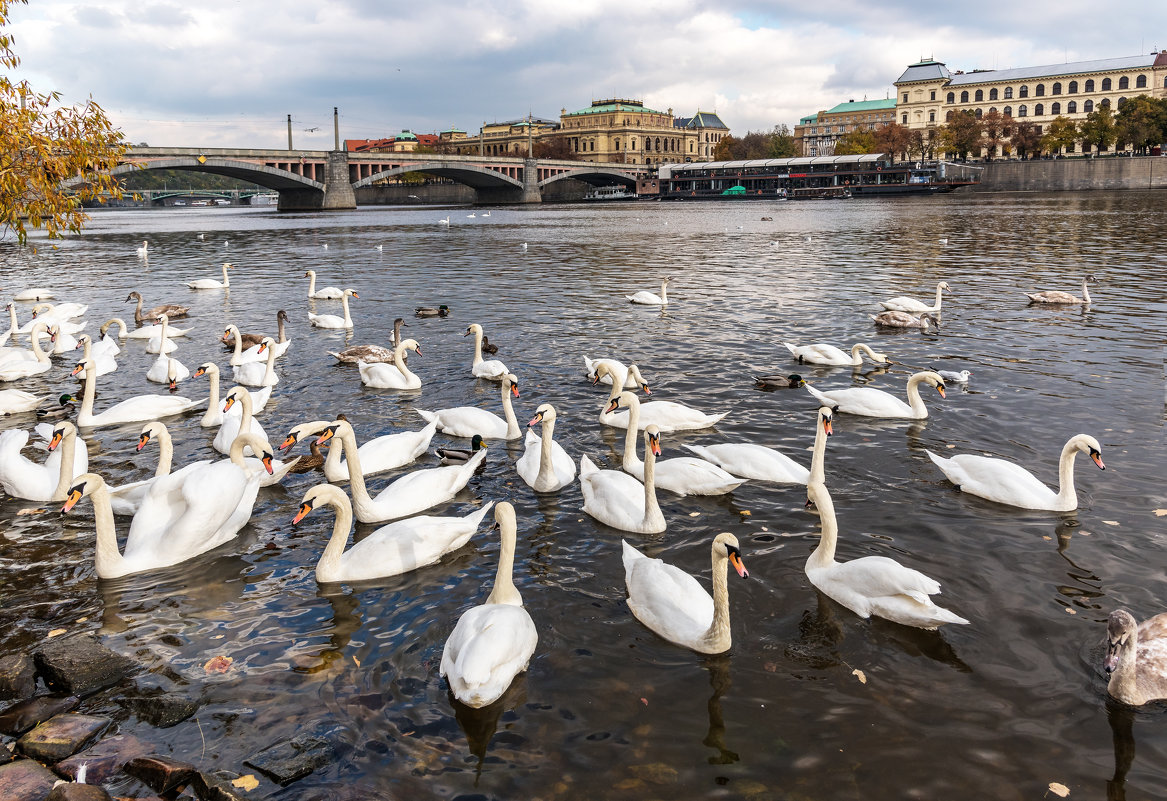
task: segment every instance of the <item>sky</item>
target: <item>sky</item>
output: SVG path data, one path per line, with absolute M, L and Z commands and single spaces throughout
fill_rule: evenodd
M 906 0 L 815 2 L 779 0 L 358 0 L 34 0 L 10 7 L 10 32 L 23 63 L 12 78 L 28 80 L 35 91 L 59 91 L 67 104 L 96 99 L 130 143 L 169 146 L 285 148 L 290 113 L 295 148 L 332 149 L 334 106 L 339 109 L 340 139 L 383 138 L 405 129 L 424 134 L 455 128 L 475 135 L 483 123 L 533 116 L 551 118 L 611 97 L 643 100 L 646 106 L 684 116 L 715 110 L 736 136 L 784 125 L 844 101 L 892 97 L 893 83 L 908 64 L 932 56 L 954 70 L 1007 68 L 1134 55 L 1167 48 L 1167 2 L 1120 5 L 1119 11 L 1083 0 L 983 0 L 955 15 L 952 4 Z

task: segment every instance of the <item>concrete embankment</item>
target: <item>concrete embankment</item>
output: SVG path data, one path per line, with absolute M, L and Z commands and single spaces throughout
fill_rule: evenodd
M 973 191 L 992 192 L 1033 191 L 1037 192 L 1064 191 L 1140 189 L 1167 189 L 1167 157 L 1149 156 L 1145 157 L 1122 157 L 993 162 L 984 165 L 979 185 Z

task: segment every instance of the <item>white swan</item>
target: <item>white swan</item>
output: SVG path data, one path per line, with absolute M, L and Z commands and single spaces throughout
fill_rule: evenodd
M 426 451 L 437 429 L 436 420 L 417 431 L 408 431 L 377 437 L 361 444 L 357 450 L 359 463 L 363 477 L 373 475 L 412 463 Z M 342 459 L 343 447 L 330 448 L 323 467 L 325 477 L 331 482 L 346 481 L 349 477 L 349 466 Z M 285 452 L 300 439 L 309 435 L 316 436 L 331 423 L 327 420 L 297 425 L 290 430 L 280 449 Z
M 54 325 L 49 321 L 34 322 L 30 332 L 30 348 L 25 348 L 13 345 L 0 348 L 0 365 L 21 362 L 39 362 L 44 360 L 37 355 L 37 347 L 43 338 L 48 337 L 50 347 L 46 354 L 51 354 L 55 345 L 55 335 L 50 332 L 50 326 Z
M 50 453 L 43 464 L 30 461 L 20 452 L 28 444 L 29 432 L 21 429 L 10 429 L 0 433 L 0 485 L 9 496 L 36 501 L 64 500 L 70 485 L 75 478 L 88 470 L 88 452 L 86 444 L 77 434 L 76 426 L 64 420 L 52 428 L 49 444 Z
M 260 438 L 243 435 L 230 460 L 209 463 L 189 472 L 171 474 L 154 482 L 131 523 L 124 554 L 119 552 L 109 490 L 100 476 L 90 473 L 81 476 L 70 490 L 62 512 L 69 512 L 81 498 L 88 496 L 93 500 L 97 541 L 95 563 L 97 576 L 109 579 L 177 564 L 231 541 L 250 518 L 259 486 L 259 474 L 247 470 L 242 463 L 242 447 L 248 444 L 265 453 L 266 460 L 272 458 Z
M 779 451 L 756 443 L 728 443 L 705 446 L 688 445 L 684 446 L 700 457 L 713 463 L 733 475 L 748 479 L 805 485 L 810 481 L 817 465 L 821 465 L 825 455 L 826 437 L 832 433 L 832 409 L 821 407 L 816 417 L 816 436 L 809 470 Z
M 671 401 L 651 401 L 640 404 L 639 426 L 643 429 L 649 425 L 654 425 L 663 433 L 710 428 L 730 413 L 706 414 L 697 409 Z M 621 386 L 614 384 L 607 401 L 599 416 L 601 424 L 619 428 L 628 428 L 630 418 L 626 411 L 610 411 L 612 401 L 619 397 L 623 390 Z M 597 376 L 606 373 L 606 367 L 602 365 L 597 368 Z M 641 387 L 647 390 L 647 385 Z
M 340 298 L 342 303 L 343 317 L 327 314 L 318 315 L 313 313 L 308 314 L 311 326 L 332 329 L 350 329 L 354 328 L 349 307 L 349 298 L 359 298 L 359 294 L 351 289 L 345 289 Z
M 356 541 L 352 547 L 345 551 L 353 519 L 352 505 L 344 491 L 329 484 L 321 484 L 308 489 L 292 522 L 298 525 L 315 507 L 330 506 L 336 513 L 331 536 L 316 567 L 317 582 L 361 581 L 406 573 L 437 562 L 442 556 L 465 545 L 478 528 L 493 502 L 488 502 L 480 509 L 464 517 L 417 516 L 380 527 Z
M 239 433 L 248 432 L 255 434 L 266 440 L 271 440 L 259 422 L 253 419 L 253 407 L 250 393 L 244 387 L 234 387 L 227 393 L 222 411 L 223 419 L 212 443 L 213 449 L 222 454 L 229 454 L 232 446 Z M 240 408 L 239 414 L 230 414 L 236 403 Z M 244 451 L 244 455 L 254 455 L 249 448 Z
M 731 492 L 745 482 L 745 478 L 737 478 L 711 462 L 693 457 L 683 456 L 657 461 L 655 467 L 655 482 L 657 487 L 681 495 L 719 495 Z M 625 471 L 640 480 L 644 481 L 644 464 L 636 454 L 639 411 L 639 400 L 635 394 L 625 391 L 609 404 L 609 413 L 619 406 L 628 407 L 630 419 L 626 432 L 622 466 Z
M 149 248 L 148 241 L 144 240 L 141 246 L 136 249 L 136 255 L 141 259 L 147 259 L 148 257 Z
M 39 303 L 32 308 L 33 317 L 47 321 L 58 321 L 65 322 L 79 317 L 83 317 L 89 308 L 87 304 L 72 302 L 59 303 L 61 304 Z
M 513 582 L 513 566 L 517 535 L 514 509 L 508 502 L 500 502 L 495 509 L 495 520 L 500 531 L 501 545 L 493 589 L 485 602 L 463 613 L 444 645 L 439 671 L 449 682 L 451 691 L 460 702 L 474 708 L 484 707 L 499 699 L 511 684 L 515 676 L 526 669 L 537 645 L 538 635 L 534 623 L 522 604 L 522 598 Z
M 643 434 L 646 450 L 644 470 L 645 480 L 643 484 L 632 476 L 618 470 L 600 470 L 585 454 L 581 458 L 579 475 L 584 502 L 583 511 L 601 522 L 614 528 L 641 533 L 662 533 L 667 529 L 667 524 L 657 500 L 654 483 L 655 460 L 660 453 L 659 433 L 651 425 Z
M 647 305 L 664 306 L 668 304 L 667 293 L 667 285 L 671 281 L 671 277 L 665 277 L 661 283 L 661 291 L 659 296 L 653 293 L 643 290 L 631 295 L 625 296 L 628 301 L 635 304 Z
M 17 355 L 11 355 L 0 362 L 0 381 L 14 381 L 47 372 L 52 365 L 49 355 L 40 346 L 36 332 L 45 329 L 45 324 L 41 322 L 34 326 L 30 353 L 32 358 L 21 358 Z
M 94 414 L 93 407 L 96 391 L 96 366 L 92 361 L 79 363 L 72 373 L 75 374 L 85 371 L 84 390 L 82 404 L 77 417 L 77 424 L 84 428 L 146 421 L 182 413 L 198 408 L 208 400 L 206 398 L 197 401 L 175 395 L 143 395 L 135 396 L 117 403 L 99 414 Z
M 809 385 L 805 388 L 823 405 L 844 413 L 881 418 L 924 419 L 928 417 L 928 411 L 920 395 L 919 384 L 924 383 L 936 388 L 941 397 L 945 398 L 945 389 L 942 379 L 934 372 L 924 371 L 913 374 L 908 380 L 906 392 L 909 403 L 905 403 L 888 392 L 869 387 L 849 388 L 821 391 Z
M 17 301 L 41 301 L 54 299 L 55 295 L 51 289 L 40 287 L 35 287 L 23 290 L 14 295 L 13 299 Z
M 521 478 L 537 492 L 554 492 L 574 482 L 576 471 L 575 463 L 558 442 L 553 439 L 555 422 L 558 417 L 552 404 L 542 404 L 537 409 L 535 415 L 528 425 L 524 453 L 516 462 L 516 469 Z M 530 427 L 541 423 L 541 436 L 531 431 Z
M 622 554 L 629 607 L 635 617 L 648 628 L 668 641 L 704 654 L 719 654 L 728 650 L 732 645 L 727 584 L 728 568 L 731 563 L 740 577 L 745 578 L 749 575 L 742 560 L 737 537 L 725 531 L 714 538 L 711 549 L 713 596 L 708 593 L 694 577 L 680 568 L 646 556 L 622 539 Z
M 394 389 L 421 389 L 421 379 L 406 366 L 403 356 L 405 350 L 411 350 L 421 356 L 420 344 L 415 339 L 404 339 L 394 350 L 394 364 L 357 362 L 362 384 L 373 388 Z
M 117 351 L 111 352 L 108 347 L 102 347 L 106 344 L 105 340 L 94 347 L 90 335 L 82 334 L 74 347 L 83 349 L 82 361 L 94 361 L 97 366 L 97 372 L 99 376 L 108 374 L 117 370 L 118 365 L 114 355 Z M 84 370 L 76 377 L 84 379 Z M 116 343 L 112 346 L 117 349 Z
M 474 323 L 467 328 L 464 336 L 474 335 L 475 351 L 472 366 L 472 374 L 476 377 L 497 381 L 501 381 L 511 372 L 502 361 L 496 359 L 484 360 L 482 354 L 483 329 L 480 324 Z
M 22 390 L 10 389 L 0 390 L 0 415 L 7 415 L 33 411 L 51 397 L 46 395 L 36 395 Z
M 308 298 L 313 299 L 341 299 L 345 293 L 337 287 L 326 287 L 319 290 L 316 289 L 316 273 L 312 270 L 307 270 L 304 275 L 310 278 L 310 283 L 308 291 Z
M 864 343 L 857 343 L 853 345 L 849 353 L 835 346 L 825 343 L 817 343 L 801 346 L 797 346 L 790 343 L 783 343 L 797 361 L 801 364 L 814 364 L 836 366 L 859 366 L 863 364 L 863 353 L 867 354 L 875 364 L 892 364 L 891 360 L 886 354 L 874 351 L 871 347 Z
M 1104 669 L 1109 677 L 1107 688 L 1110 695 L 1120 701 L 1133 706 L 1140 706 L 1154 700 L 1167 699 L 1167 613 L 1162 613 L 1148 619 L 1139 624 L 1127 610 L 1118 609 L 1111 612 L 1108 619 Z
M 106 321 L 100 329 L 101 336 L 106 337 L 109 329 L 113 326 L 119 326 L 119 338 L 144 339 L 150 340 L 160 339 L 161 325 L 156 324 L 144 325 L 130 332 L 123 318 L 114 317 Z M 177 337 L 186 336 L 193 329 L 170 326 L 167 331 L 168 340 Z
M 350 487 L 357 519 L 363 523 L 380 522 L 410 516 L 452 499 L 472 478 L 478 466 L 486 457 L 486 448 L 480 451 L 464 464 L 413 471 L 397 479 L 381 490 L 375 498 L 369 496 L 365 485 L 354 433 L 348 421 L 335 421 L 326 428 L 316 441 L 319 446 L 335 436 L 340 439 L 349 470 Z
M 614 359 L 605 358 L 593 360 L 583 356 L 588 378 L 592 380 L 593 384 L 600 383 L 612 386 L 615 377 L 621 380 L 621 386 L 626 389 L 641 389 L 649 395 L 648 384 L 640 372 L 638 366 L 634 364 L 627 366 Z M 606 369 L 602 371 L 598 368 L 602 365 Z
M 111 507 L 115 515 L 130 516 L 136 514 L 154 481 L 161 477 L 170 475 L 173 461 L 173 442 L 168 430 L 161 421 L 152 421 L 144 426 L 140 433 L 136 449 L 139 453 L 153 439 L 157 439 L 159 446 L 159 456 L 154 475 L 149 478 L 109 488 Z M 202 465 L 210 464 L 210 460 L 202 460 L 187 465 L 174 473 L 174 475 L 195 469 Z
M 200 426 L 205 427 L 221 426 L 226 414 L 242 415 L 242 405 L 228 413 L 224 413 L 219 402 L 220 394 L 220 369 L 212 362 L 201 364 L 192 375 L 195 379 L 205 375 L 209 376 L 210 396 L 207 411 L 200 420 Z M 265 408 L 272 393 L 272 386 L 266 386 L 261 389 L 249 392 L 251 403 L 252 413 L 257 414 Z
M 20 325 L 18 321 L 15 307 L 13 303 L 7 303 L 6 310 L 9 316 L 9 329 L 0 335 L 0 354 L 8 349 L 7 344 L 13 336 L 19 333 Z
M 266 351 L 266 362 L 250 362 L 233 366 L 233 377 L 235 382 L 246 386 L 263 387 L 275 386 L 279 382 L 279 378 L 274 371 L 274 363 L 277 355 L 274 340 L 266 336 L 259 347 L 261 352 Z
M 930 325 L 939 331 L 940 325 L 939 320 L 928 313 L 915 313 L 900 311 L 884 311 L 877 315 L 869 315 L 876 326 L 895 328 L 917 328 L 927 330 Z
M 208 278 L 197 279 L 186 283 L 190 289 L 200 290 L 226 289 L 230 288 L 228 270 L 234 266 L 229 263 L 224 262 L 222 265 L 222 281 Z
M 884 309 L 914 313 L 928 312 L 937 313 L 941 312 L 943 292 L 950 291 L 950 287 L 946 281 L 941 281 L 937 284 L 934 304 L 930 306 L 926 303 L 910 297 L 903 296 L 880 302 Z
M 76 349 L 78 346 L 78 339 L 62 330 L 59 323 L 55 323 L 48 329 L 51 336 L 52 347 L 49 352 L 53 355 L 59 355 L 64 354 Z
M 147 372 L 146 380 L 156 383 L 172 383 L 185 380 L 190 377 L 190 370 L 179 361 L 169 356 L 165 345 L 168 341 L 167 331 L 168 319 L 164 313 L 159 319 L 162 327 L 158 341 L 159 345 L 159 355 Z
M 810 582 L 827 596 L 864 618 L 874 615 L 905 625 L 926 629 L 935 629 L 944 623 L 967 624 L 967 620 L 935 604 L 929 596 L 940 593 L 940 584 L 916 570 L 905 567 L 893 559 L 882 556 L 867 556 L 845 562 L 835 562 L 838 529 L 832 499 L 824 484 L 813 481 L 808 487 L 808 496 L 819 511 L 822 531 L 819 544 L 806 562 L 805 571 Z
M 1093 275 L 1088 275 L 1083 278 L 1082 287 L 1082 294 L 1080 298 L 1066 292 L 1056 290 L 1033 293 L 1025 293 L 1031 304 L 1068 305 L 1091 305 L 1091 300 L 1088 290 L 1088 284 L 1099 280 Z
M 1069 439 L 1062 449 L 1059 461 L 1059 490 L 1054 492 L 1027 470 L 1007 460 L 963 453 L 947 459 L 927 450 L 930 458 L 953 484 L 962 491 L 1000 503 L 1033 510 L 1070 511 L 1078 507 L 1074 479 L 1074 461 L 1078 452 L 1087 453 L 1100 469 L 1106 469 L 1100 454 L 1100 443 L 1093 437 L 1082 433 Z
M 478 407 L 453 407 L 430 412 L 415 407 L 415 411 L 428 421 L 437 423 L 439 430 L 452 436 L 469 438 L 478 433 L 485 439 L 499 439 L 512 440 L 521 437 L 521 431 L 511 403 L 510 394 L 519 397 L 518 379 L 511 373 L 504 378 L 501 384 L 501 395 L 505 419 Z

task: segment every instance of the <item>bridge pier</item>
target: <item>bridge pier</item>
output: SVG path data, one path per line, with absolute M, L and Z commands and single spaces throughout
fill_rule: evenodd
M 279 189 L 277 211 L 351 210 L 357 208 L 356 195 L 351 182 L 349 173 L 348 154 L 344 151 L 333 151 L 328 153 L 328 160 L 325 166 L 324 192 L 313 189 Z

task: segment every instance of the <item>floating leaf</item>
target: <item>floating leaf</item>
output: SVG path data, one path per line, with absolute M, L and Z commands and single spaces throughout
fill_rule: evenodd
M 646 697 L 641 697 L 640 700 L 642 704 L 646 706 L 648 705 L 648 701 Z
M 747 510 L 742 510 L 738 513 L 742 516 L 751 516 L 751 512 Z
M 1154 514 L 1159 517 L 1167 516 L 1167 509 L 1155 509 Z
M 1102 522 L 1107 525 L 1114 526 L 1118 526 L 1120 525 L 1118 521 L 1107 520 L 1103 520 Z
M 23 508 L 25 509 L 18 510 L 16 514 L 19 516 L 43 514 L 47 511 L 45 508 Z
M 955 449 L 957 445 L 953 444 L 948 444 L 946 447 L 949 449 Z
M 858 669 L 852 669 L 852 675 L 856 676 L 861 683 L 866 684 L 867 680 L 865 674 L 862 670 Z
M 700 512 L 694 511 L 689 514 L 690 517 L 695 517 L 700 516 Z
M 51 630 L 46 637 L 51 638 L 56 637 L 61 635 L 67 633 L 67 629 L 62 628 Z
M 1075 615 L 1076 615 L 1076 611 L 1072 608 L 1066 606 L 1065 610 L 1068 614 Z
M 217 656 L 209 660 L 204 665 L 205 672 L 210 673 L 225 673 L 230 670 L 233 662 L 233 657 Z
M 232 786 L 249 792 L 259 786 L 259 782 L 253 775 L 249 774 L 247 775 L 241 776 L 231 782 Z
M 1062 784 L 1055 782 L 1051 782 L 1048 787 L 1049 791 L 1060 797 L 1064 798 L 1068 796 L 1070 792 L 1069 788 Z
M 361 663 L 355 655 L 353 655 L 352 658 L 356 666 L 359 667 L 361 666 Z

